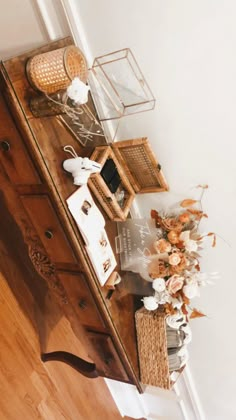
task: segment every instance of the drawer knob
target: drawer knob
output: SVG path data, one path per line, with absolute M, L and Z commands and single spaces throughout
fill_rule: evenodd
M 11 150 L 10 149 L 10 145 L 8 141 L 4 140 L 5 141 L 1 141 L 0 145 L 1 143 L 1 149 L 6 152 L 7 151 Z
M 53 237 L 53 232 L 51 230 L 47 230 L 45 231 L 45 235 L 48 239 L 52 239 Z
M 113 357 L 111 355 L 107 355 L 104 359 L 104 361 L 106 365 L 110 365 L 113 360 Z
M 81 309 L 85 309 L 87 307 L 87 303 L 85 299 L 81 299 L 78 304 L 78 305 Z

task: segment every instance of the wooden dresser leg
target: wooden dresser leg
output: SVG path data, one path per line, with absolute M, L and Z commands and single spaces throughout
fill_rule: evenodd
M 60 351 L 56 351 L 54 352 L 46 353 L 42 353 L 41 355 L 41 359 L 43 362 L 52 361 L 59 361 L 65 363 L 73 368 L 83 375 L 89 378 L 95 378 L 99 376 L 99 374 L 96 369 L 96 365 L 93 363 L 88 362 L 83 359 L 68 352 Z

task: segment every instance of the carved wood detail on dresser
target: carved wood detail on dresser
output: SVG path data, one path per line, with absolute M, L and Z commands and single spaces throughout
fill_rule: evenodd
M 29 257 L 38 274 L 47 282 L 52 294 L 57 300 L 70 322 L 75 334 L 84 333 L 88 347 L 88 354 L 95 365 L 81 362 L 78 355 L 63 354 L 58 348 L 52 355 L 44 355 L 42 360 L 60 360 L 72 365 L 83 373 L 88 367 L 87 376 L 96 376 L 96 371 L 99 375 L 134 384 L 142 392 L 139 376 L 138 362 L 134 318 L 134 313 L 137 308 L 139 299 L 135 299 L 126 287 L 126 283 L 122 281 L 109 300 L 107 289 L 101 287 L 93 269 L 85 249 L 83 240 L 66 204 L 66 200 L 76 189 L 70 176 L 62 168 L 62 162 L 66 157 L 62 147 L 70 143 L 80 156 L 91 156 L 92 149 L 82 147 L 56 116 L 35 118 L 30 111 L 29 100 L 38 94 L 29 85 L 25 72 L 26 61 L 34 55 L 72 44 L 70 37 L 47 45 L 30 52 L 0 63 L 0 188 L 8 210 L 21 232 L 24 243 L 27 244 Z M 107 225 L 108 236 L 114 229 L 112 223 Z

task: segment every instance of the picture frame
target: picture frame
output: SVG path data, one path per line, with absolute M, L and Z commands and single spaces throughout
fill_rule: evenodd
M 96 205 L 88 188 L 87 185 L 83 185 L 76 190 L 66 201 L 69 209 L 72 215 L 75 220 L 85 242 L 85 248 L 92 264 L 97 277 L 101 285 L 104 285 L 115 268 L 117 263 L 105 229 L 105 220 L 102 214 Z

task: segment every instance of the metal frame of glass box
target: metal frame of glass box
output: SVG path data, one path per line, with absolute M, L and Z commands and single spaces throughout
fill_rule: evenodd
M 130 48 L 126 48 L 110 53 L 95 58 L 92 66 L 89 70 L 89 78 L 91 82 L 92 94 L 95 99 L 98 110 L 100 121 L 110 120 L 137 113 L 147 111 L 154 109 L 156 100 Z

